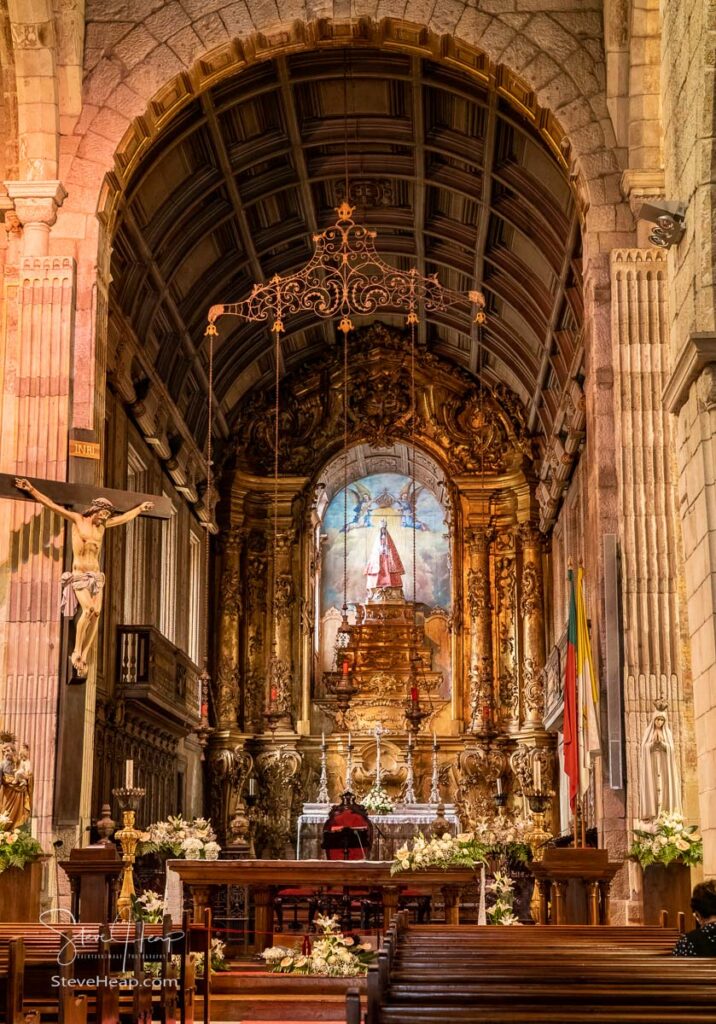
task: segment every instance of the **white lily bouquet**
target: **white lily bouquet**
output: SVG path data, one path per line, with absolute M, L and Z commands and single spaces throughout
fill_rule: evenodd
M 635 839 L 629 852 L 629 857 L 636 860 L 644 867 L 658 862 L 667 866 L 671 863 L 680 863 L 690 866 L 701 863 L 703 859 L 703 842 L 696 826 L 686 826 L 682 815 L 674 813 L 662 812 L 654 821 L 634 830 Z
M 265 949 L 261 956 L 273 973 L 312 975 L 331 977 L 354 977 L 366 974 L 375 957 L 374 952 L 368 944 L 357 944 L 351 936 L 346 936 L 340 931 L 339 920 L 336 916 L 329 917 L 317 915 L 314 922 L 322 932 L 321 937 L 315 940 L 309 952 L 305 953 L 288 947 L 276 946 Z
M 505 926 L 516 926 L 521 924 L 514 912 L 514 884 L 511 878 L 505 874 L 498 871 L 487 885 L 488 892 L 494 893 L 496 900 L 487 910 L 487 917 L 490 924 Z
M 217 841 L 209 820 L 199 817 L 188 821 L 179 816 L 169 816 L 166 821 L 157 822 L 150 825 L 147 834 L 147 839 L 140 843 L 138 850 L 139 854 L 163 852 L 170 853 L 176 858 L 184 858 L 190 860 L 217 860 L 221 849 Z
M 473 868 L 485 863 L 486 847 L 471 831 L 453 836 L 445 832 L 441 838 L 426 839 L 422 833 L 418 834 L 411 847 L 405 845 L 396 851 L 395 859 L 391 867 L 391 876 L 403 871 L 412 871 L 430 868 L 469 867 Z
M 152 890 L 146 890 L 140 895 L 133 894 L 131 898 L 132 902 L 132 911 L 134 920 L 149 923 L 161 923 L 165 912 L 165 903 L 163 897 L 158 893 Z
M 386 791 L 377 781 L 364 796 L 360 798 L 360 803 L 365 809 L 374 814 L 390 814 L 394 809 L 394 803 Z

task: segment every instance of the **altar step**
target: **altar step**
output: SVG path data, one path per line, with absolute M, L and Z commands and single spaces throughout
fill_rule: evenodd
M 358 987 L 365 994 L 365 978 L 323 978 L 274 974 L 261 970 L 240 968 L 235 971 L 219 973 L 212 975 L 211 1022 L 240 1022 L 244 1024 L 279 1022 L 283 1024 L 312 1021 L 334 1024 L 345 1021 L 345 996 L 348 988 Z M 195 1014 L 195 1019 L 200 1020 L 204 1009 L 200 1006 Z

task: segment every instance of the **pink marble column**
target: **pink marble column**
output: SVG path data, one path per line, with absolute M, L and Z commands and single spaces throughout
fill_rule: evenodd
M 71 403 L 71 366 L 76 264 L 72 258 L 48 255 L 50 230 L 65 193 L 59 182 L 22 182 L 6 182 L 23 234 L 4 268 L 5 320 L 2 366 L 0 470 L 12 474 L 66 480 Z M 61 622 L 59 581 L 63 566 L 64 526 L 60 518 L 30 502 L 0 502 L 0 727 L 15 733 L 18 742 L 28 742 L 34 773 L 33 821 L 39 839 L 46 844 L 51 836 L 57 719 Z

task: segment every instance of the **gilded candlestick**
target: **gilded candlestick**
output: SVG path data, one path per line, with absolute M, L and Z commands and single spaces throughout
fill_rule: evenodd
M 147 838 L 147 833 L 138 831 L 135 827 L 136 810 L 141 799 L 145 794 L 145 789 L 133 787 L 122 787 L 111 791 L 117 799 L 123 814 L 123 828 L 115 832 L 115 839 L 120 842 L 123 854 L 122 883 L 120 894 L 117 901 L 117 911 L 121 921 L 131 921 L 132 898 L 135 894 L 133 871 L 135 860 L 136 849 L 139 842 Z

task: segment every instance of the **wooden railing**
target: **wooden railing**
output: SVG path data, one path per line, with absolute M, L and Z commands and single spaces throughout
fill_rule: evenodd
M 188 725 L 193 725 L 200 719 L 199 669 L 183 651 L 170 642 L 154 626 L 120 625 L 117 628 L 116 677 L 119 688 L 125 698 L 143 700 L 157 705 L 165 712 L 172 714 Z

